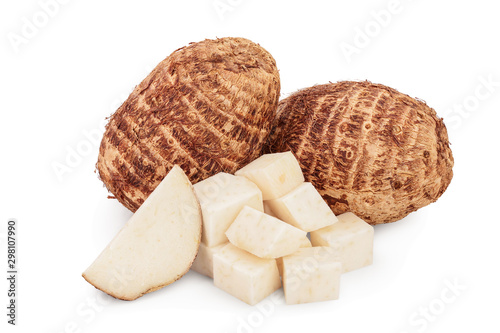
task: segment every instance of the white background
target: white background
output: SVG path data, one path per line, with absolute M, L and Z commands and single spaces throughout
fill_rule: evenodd
M 6 325 L 7 286 L 5 277 L 0 284 L 1 326 L 11 332 L 97 332 L 168 331 L 241 332 L 331 331 L 346 332 L 491 332 L 500 330 L 498 318 L 500 233 L 498 163 L 500 88 L 500 21 L 492 0 L 458 1 L 407 0 L 319 1 L 208 0 L 202 1 L 67 1 L 45 9 L 37 0 L 0 2 L 0 88 L 1 94 L 0 145 L 1 153 L 0 174 L 1 266 L 6 270 L 5 224 L 8 218 L 18 218 L 19 234 L 18 327 Z M 340 300 L 295 306 L 284 306 L 280 290 L 276 301 L 268 299 L 253 308 L 215 288 L 210 280 L 191 271 L 176 283 L 129 303 L 103 295 L 86 282 L 80 275 L 132 214 L 110 199 L 94 171 L 103 122 L 157 63 L 181 46 L 193 41 L 226 36 L 244 36 L 264 46 L 275 58 L 281 73 L 282 97 L 306 86 L 349 79 L 382 83 L 424 100 L 445 118 L 455 159 L 454 180 L 439 201 L 394 224 L 376 226 L 374 265 L 342 276 Z M 341 50 L 349 45 L 356 53 L 348 55 Z M 62 174 L 55 171 L 57 165 L 67 165 Z M 450 290 L 449 284 L 459 284 L 458 290 Z

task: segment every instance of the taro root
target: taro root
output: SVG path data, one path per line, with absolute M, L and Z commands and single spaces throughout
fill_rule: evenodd
M 279 103 L 277 115 L 264 152 L 281 152 L 291 150 L 298 159 L 307 181 L 313 183 L 335 214 L 351 211 L 370 224 L 394 222 L 401 219 L 410 213 L 435 201 L 444 193 L 453 176 L 452 169 L 454 162 L 448 139 L 447 131 L 442 119 L 437 116 L 435 111 L 420 100 L 415 99 L 383 85 L 366 82 L 351 82 L 347 81 L 315 86 L 298 91 Z
M 182 168 L 191 181 L 195 183 L 219 172 L 233 173 L 259 156 L 270 131 L 278 103 L 280 90 L 279 75 L 274 58 L 259 45 L 242 38 L 222 38 L 214 40 L 205 40 L 176 50 L 156 67 L 134 90 L 128 98 L 110 118 L 100 146 L 97 167 L 100 178 L 108 189 L 124 206 L 133 211 L 139 207 L 176 163 Z

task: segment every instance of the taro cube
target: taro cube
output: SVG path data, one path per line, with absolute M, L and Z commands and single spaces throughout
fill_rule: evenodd
M 213 256 L 213 266 L 214 284 L 219 288 L 247 303 L 251 305 L 256 304 L 281 287 L 281 283 L 275 259 L 263 259 L 255 256 L 231 244 L 227 244 Z
M 239 170 L 235 174 L 238 176 L 244 176 L 256 184 L 262 192 L 264 200 L 276 199 L 286 194 L 304 182 L 304 177 L 299 164 L 294 155 L 289 150 L 288 152 L 269 154 L 263 155 Z
M 263 212 L 262 194 L 258 187 L 253 183 L 244 177 L 240 177 L 225 173 L 219 173 L 194 185 L 194 189 L 200 203 L 203 219 L 202 242 L 209 247 L 213 247 L 228 242 L 225 232 L 244 206 L 248 206 Z
M 197 256 L 191 267 L 191 269 L 199 273 L 207 276 L 213 279 L 213 255 L 223 248 L 228 243 L 221 244 L 214 247 L 209 247 L 203 243 L 200 244 Z
M 342 264 L 339 262 L 338 258 L 329 247 L 312 247 L 308 248 L 302 248 L 290 255 L 283 258 L 283 284 L 286 302 L 288 304 L 296 304 L 314 302 L 338 299 L 339 295 L 341 268 Z
M 299 248 L 310 247 L 312 247 L 312 245 L 309 239 L 307 237 L 303 239 L 299 246 Z M 281 258 L 277 258 L 276 260 L 278 267 L 278 271 L 279 269 L 280 276 L 282 276 L 283 258 L 284 257 L 279 257 Z
M 342 263 L 343 272 L 347 272 L 369 265 L 373 262 L 373 243 L 374 231 L 373 227 L 361 219 L 351 212 L 348 212 L 337 216 L 338 222 L 330 226 L 314 231 L 310 233 L 312 246 L 327 246 L 332 248 L 339 257 Z
M 271 200 L 265 201 L 266 204 L 276 217 L 302 230 L 309 232 L 331 225 L 337 222 L 337 218 L 328 205 L 311 183 L 305 182 L 290 192 L 279 198 Z
M 226 233 L 227 237 L 232 244 L 257 256 L 263 258 L 276 258 L 293 253 L 298 249 L 301 243 L 305 242 L 304 238 L 307 238 L 307 233 L 284 222 L 278 219 L 252 208 L 245 206 L 228 229 Z

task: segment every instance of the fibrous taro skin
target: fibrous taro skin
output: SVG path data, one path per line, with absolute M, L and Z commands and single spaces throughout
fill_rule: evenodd
M 128 98 L 109 119 L 100 147 L 97 165 L 99 176 L 109 191 L 128 209 L 135 211 L 176 163 L 182 168 L 191 181 L 195 183 L 219 172 L 232 173 L 259 156 L 270 131 L 277 107 L 280 93 L 280 82 L 275 60 L 265 49 L 245 38 L 227 38 L 205 40 L 176 50 L 156 67 L 134 90 Z
M 277 115 L 264 152 L 279 152 L 291 150 L 298 159 L 307 181 L 313 183 L 335 214 L 351 211 L 370 224 L 379 224 L 397 221 L 414 211 L 435 201 L 444 193 L 453 176 L 452 169 L 454 162 L 448 139 L 447 131 L 442 119 L 437 116 L 435 111 L 422 101 L 410 97 L 384 85 L 365 82 L 346 81 L 310 87 L 299 91 L 279 102 Z

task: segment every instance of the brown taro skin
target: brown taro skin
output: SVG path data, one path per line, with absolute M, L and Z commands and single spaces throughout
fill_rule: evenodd
M 313 183 L 335 214 L 351 211 L 370 224 L 377 224 L 393 222 L 401 219 L 410 213 L 435 201 L 445 192 L 453 176 L 452 169 L 454 162 L 448 139 L 447 131 L 442 119 L 425 102 L 410 97 L 386 86 L 365 81 L 361 82 L 346 81 L 315 86 L 298 91 L 280 102 L 275 122 L 264 152 L 281 152 L 291 150 L 298 159 L 307 181 Z
M 280 89 L 279 73 L 274 59 L 265 49 L 247 39 L 228 37 L 194 43 L 175 51 L 158 65 L 134 90 L 128 98 L 110 118 L 101 143 L 96 167 L 100 178 L 111 193 L 126 207 L 135 212 L 173 166 L 178 163 L 193 184 L 219 172 L 232 173 L 258 157 L 269 134 L 279 101 Z

